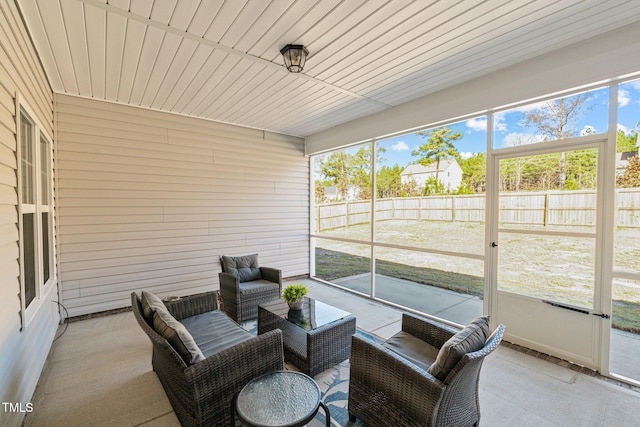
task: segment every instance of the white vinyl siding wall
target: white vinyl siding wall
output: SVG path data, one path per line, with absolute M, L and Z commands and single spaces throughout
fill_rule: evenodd
M 259 253 L 261 265 L 281 268 L 285 277 L 309 274 L 309 162 L 305 156 L 303 139 L 188 117 L 71 96 L 56 95 L 57 130 L 57 173 L 60 274 L 62 300 L 72 316 L 128 306 L 130 291 L 146 289 L 162 296 L 190 294 L 218 288 L 219 256 Z
M 53 136 L 53 94 L 14 2 L 0 2 L 0 279 L 0 402 L 25 403 L 30 401 L 46 359 L 58 325 L 58 306 L 52 301 L 57 299 L 55 283 L 49 285 L 42 299 L 42 304 L 24 329 L 21 317 L 19 263 L 20 248 L 19 243 L 18 214 L 16 114 L 16 96 L 30 108 L 49 139 Z M 20 425 L 25 414 L 18 412 L 10 413 L 0 409 L 0 424 L 8 426 Z

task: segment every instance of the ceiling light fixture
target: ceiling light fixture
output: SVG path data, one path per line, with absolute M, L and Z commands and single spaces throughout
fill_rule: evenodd
M 282 48 L 280 52 L 283 56 L 285 65 L 288 70 L 293 73 L 298 73 L 302 71 L 304 67 L 307 56 L 309 52 L 303 45 L 295 45 L 289 44 Z

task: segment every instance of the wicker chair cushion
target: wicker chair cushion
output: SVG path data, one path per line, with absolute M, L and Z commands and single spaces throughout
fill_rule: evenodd
M 152 328 L 153 324 L 153 316 L 154 312 L 158 310 L 162 310 L 166 311 L 166 308 L 164 304 L 161 299 L 154 294 L 146 291 L 142 291 L 141 301 L 142 313 L 145 320 Z
M 466 353 L 477 351 L 483 348 L 489 334 L 489 316 L 481 316 L 470 323 L 444 343 L 439 352 L 435 362 L 431 366 L 428 371 L 432 375 L 443 382 L 450 371 Z
M 244 282 L 258 280 L 262 279 L 258 261 L 258 254 L 254 254 L 250 255 L 240 256 L 237 257 L 221 256 L 222 264 L 222 271 L 234 274 L 239 278 L 240 282 Z
M 274 290 L 277 292 L 279 289 L 279 283 L 266 280 L 254 280 L 240 283 L 240 294 L 248 294 L 257 292 L 262 293 L 269 290 Z
M 197 345 L 205 356 L 208 357 L 242 342 L 252 339 L 254 335 L 244 329 L 234 322 L 223 312 L 217 310 L 186 318 L 180 321 L 193 336 Z
M 205 359 L 204 355 L 187 329 L 167 311 L 158 310 L 154 314 L 153 326 L 155 331 L 166 339 L 169 343 L 183 359 L 188 366 Z
M 438 352 L 437 348 L 418 338 L 404 331 L 400 331 L 383 343 L 383 346 L 400 355 L 424 370 L 427 371 L 437 358 Z

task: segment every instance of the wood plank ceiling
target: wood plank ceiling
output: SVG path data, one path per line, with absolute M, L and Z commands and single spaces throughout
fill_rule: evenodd
M 478 76 L 640 20 L 640 3 L 636 0 L 449 0 L 441 1 L 415 0 L 76 0 L 17 0 L 55 92 L 63 93 L 149 108 L 300 136 L 304 136 L 394 106 Z M 288 43 L 303 44 L 311 51 L 302 74 L 286 72 L 279 50 Z

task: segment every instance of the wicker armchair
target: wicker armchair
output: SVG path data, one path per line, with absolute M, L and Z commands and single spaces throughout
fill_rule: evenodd
M 267 302 L 279 299 L 282 291 L 282 272 L 278 269 L 258 266 L 258 254 L 235 257 L 220 256 L 222 271 L 219 275 L 220 293 L 222 300 L 223 309 L 231 318 L 240 323 L 258 316 L 258 305 Z
M 488 338 L 483 348 L 477 351 L 465 354 L 453 367 L 442 381 L 430 374 L 425 366 L 417 364 L 385 346 L 354 335 L 352 341 L 349 393 L 348 402 L 349 416 L 352 423 L 357 418 L 362 419 L 369 427 L 397 425 L 406 426 L 467 426 L 478 425 L 480 417 L 478 393 L 478 383 L 481 365 L 485 357 L 499 345 L 504 332 L 504 326 L 500 325 Z M 404 314 L 402 322 L 402 331 L 412 335 L 434 347 L 435 356 L 445 342 L 459 331 L 430 320 Z
M 284 368 L 282 336 L 281 331 L 277 330 L 260 336 L 246 338 L 246 340 L 208 356 L 202 361 L 188 365 L 167 340 L 157 333 L 144 317 L 140 299 L 135 292 L 131 294 L 132 310 L 137 321 L 153 344 L 152 365 L 182 426 L 231 426 L 231 403 L 234 396 L 253 378 Z M 204 314 L 217 309 L 217 291 L 182 298 L 165 304 L 168 310 L 178 321 Z M 232 334 L 239 326 L 222 314 L 222 321 L 215 326 L 228 327 Z

